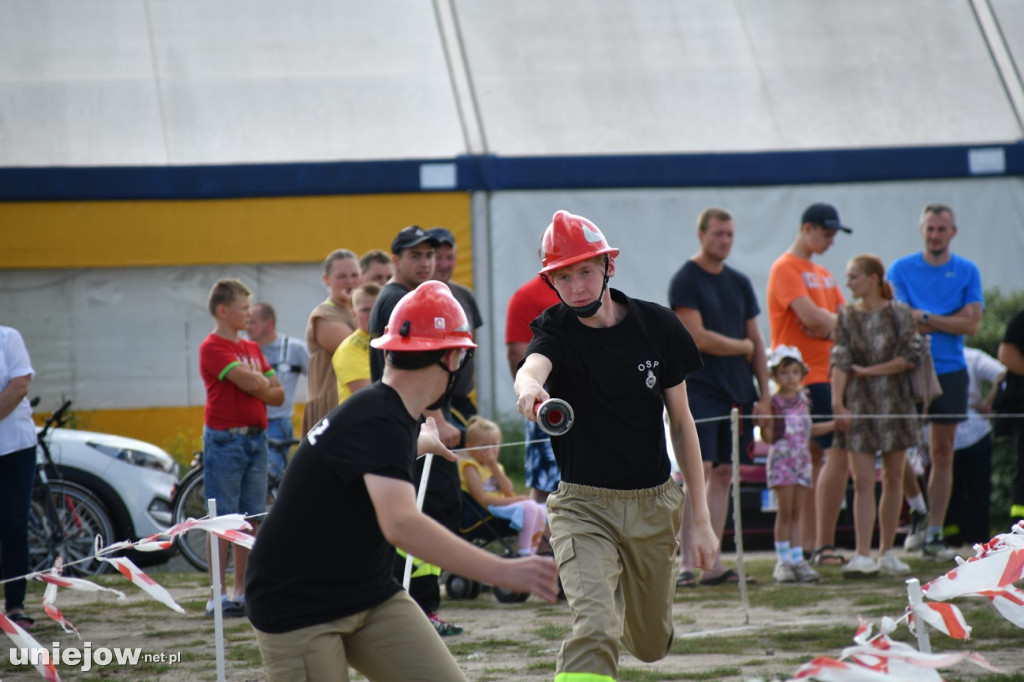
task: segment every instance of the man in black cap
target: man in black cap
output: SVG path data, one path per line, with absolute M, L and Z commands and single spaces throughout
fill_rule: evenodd
M 399 231 L 391 245 L 394 275 L 380 291 L 370 315 L 368 328 L 371 340 L 383 336 L 392 312 L 404 295 L 433 277 L 436 250 L 441 242 L 419 226 L 411 225 Z M 462 516 L 460 482 L 456 463 L 437 457 L 433 461 L 423 505 L 423 513 L 455 532 Z M 440 605 L 439 567 L 430 564 L 415 562 L 408 592 L 425 612 L 439 634 L 445 636 L 461 634 L 463 628 L 438 618 L 437 611 Z M 447 421 L 450 410 L 447 404 L 440 409 L 427 410 L 422 414 L 434 417 L 441 441 L 448 447 L 456 447 L 461 439 L 461 432 Z M 385 365 L 383 350 L 371 346 L 370 353 L 371 382 L 381 381 Z M 395 560 L 395 573 L 400 582 L 403 578 L 405 555 L 401 552 Z M 418 488 L 425 458 L 418 458 L 415 466 L 414 481 Z
M 435 250 L 435 265 L 432 279 L 445 283 L 462 307 L 471 326 L 475 337 L 475 330 L 483 326 L 483 320 L 473 293 L 470 289 L 451 280 L 457 259 L 457 249 L 454 236 L 449 230 L 443 227 L 432 227 L 426 232 L 438 240 L 439 245 Z M 452 392 L 451 405 L 453 417 L 463 425 L 478 412 L 469 396 L 475 385 L 475 364 L 474 359 L 469 357 Z

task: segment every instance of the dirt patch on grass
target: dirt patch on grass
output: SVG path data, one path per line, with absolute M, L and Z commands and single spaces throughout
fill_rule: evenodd
M 762 552 L 746 561 L 747 570 L 759 581 L 748 589 L 748 608 L 744 610 L 738 585 L 678 589 L 673 608 L 677 636 L 670 655 L 658 662 L 645 665 L 623 651 L 620 662 L 620 680 L 736 680 L 786 678 L 802 663 L 820 655 L 838 656 L 843 646 L 849 646 L 860 616 L 877 624 L 882 616 L 901 617 L 907 600 L 903 579 L 843 580 L 837 569 L 822 569 L 823 582 L 815 585 L 775 585 L 771 579 L 772 559 Z M 31 602 L 42 598 L 42 585 L 31 587 L 30 609 L 38 622 L 32 634 L 44 647 L 83 648 L 88 641 L 92 648 L 139 648 L 144 660 L 137 666 L 106 665 L 82 673 L 79 666 L 60 665 L 58 669 L 64 680 L 157 680 L 175 682 L 217 679 L 213 621 L 203 615 L 207 592 L 205 576 L 172 563 L 170 572 L 150 568 L 150 572 L 188 612 L 184 616 L 171 611 L 116 576 L 103 576 L 97 581 L 125 592 L 129 599 L 121 603 L 110 595 L 62 591 L 57 605 L 80 630 L 83 640 L 64 633 Z M 465 627 L 466 633 L 445 640 L 470 680 L 551 680 L 559 644 L 571 625 L 567 604 L 548 605 L 532 599 L 522 604 L 502 604 L 486 591 L 473 601 L 445 601 L 441 616 Z M 976 651 L 1007 671 L 1018 671 L 1024 662 L 1020 649 L 1023 632 L 1000 617 L 986 600 L 956 600 L 974 631 L 971 640 L 962 644 L 933 631 L 931 638 L 936 651 Z M 244 618 L 225 621 L 226 678 L 236 682 L 265 680 L 253 632 Z M 30 666 L 13 666 L 9 659 L 10 642 L 0 643 L 0 676 L 8 682 L 42 679 Z M 942 672 L 945 679 L 1000 679 L 966 662 Z M 911 557 L 912 573 L 925 582 L 939 575 L 945 568 Z M 914 638 L 902 627 L 896 637 L 909 642 Z

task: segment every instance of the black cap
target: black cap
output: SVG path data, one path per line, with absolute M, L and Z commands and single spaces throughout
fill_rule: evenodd
M 404 249 L 412 248 L 423 243 L 429 243 L 436 248 L 440 243 L 437 238 L 418 226 L 413 225 L 402 229 L 393 240 L 391 246 L 392 253 L 397 255 Z
M 447 245 L 453 247 L 455 246 L 455 239 L 453 234 L 447 229 L 443 227 L 432 227 L 427 230 L 427 233 L 436 239 L 440 245 Z
M 801 225 L 808 223 L 821 226 L 826 229 L 839 230 L 843 231 L 847 233 L 852 233 L 852 229 L 842 224 L 837 211 L 834 206 L 826 203 L 815 203 L 806 208 L 801 219 Z

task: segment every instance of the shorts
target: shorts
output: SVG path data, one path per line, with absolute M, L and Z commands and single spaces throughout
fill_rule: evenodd
M 943 393 L 930 403 L 926 415 L 953 415 L 949 416 L 926 417 L 926 421 L 939 424 L 955 424 L 966 420 L 967 404 L 968 380 L 967 370 L 963 369 L 949 373 L 937 375 Z
M 205 497 L 215 499 L 217 506 L 217 515 L 240 513 L 247 515 L 263 514 L 266 509 L 267 485 L 267 447 L 265 431 L 250 437 L 204 426 L 203 437 L 203 460 Z
M 806 384 L 811 402 L 811 408 L 812 422 L 830 421 L 834 418 L 832 410 L 832 390 L 829 382 Z M 812 438 L 823 450 L 831 447 L 833 443 L 833 433 L 823 434 Z
M 292 439 L 294 432 L 292 422 L 290 417 L 269 418 L 266 433 L 267 438 L 283 441 Z M 279 449 L 270 447 L 268 443 L 268 472 L 278 478 L 282 477 L 287 463 L 287 456 L 290 446 L 285 446 Z
M 732 458 L 732 437 L 731 420 L 728 418 L 733 407 L 739 408 L 739 419 L 740 437 L 739 446 L 740 462 L 744 464 L 752 464 L 753 433 L 752 404 L 742 405 L 700 391 L 688 392 L 689 407 L 695 421 L 703 461 L 716 465 L 731 464 Z
M 526 438 L 528 442 L 526 447 L 524 463 L 525 483 L 527 487 L 549 493 L 553 492 L 557 489 L 560 482 L 560 472 L 554 455 L 549 436 L 543 432 L 534 421 L 526 421 Z

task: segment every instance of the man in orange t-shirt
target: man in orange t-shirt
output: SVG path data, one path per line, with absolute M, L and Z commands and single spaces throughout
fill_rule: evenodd
M 812 257 L 826 252 L 831 246 L 838 231 L 853 232 L 842 224 L 835 208 L 829 204 L 817 203 L 808 207 L 802 215 L 799 233 L 791 246 L 772 264 L 767 285 L 768 308 L 772 348 L 783 344 L 798 347 L 809 370 L 804 382 L 809 392 L 815 421 L 828 421 L 832 412 L 832 399 L 829 378 L 830 354 L 838 309 L 846 301 L 832 273 L 811 261 Z M 844 560 L 834 552 L 835 527 L 848 476 L 848 459 L 845 451 L 832 447 L 832 434 L 812 438 L 811 446 L 815 494 L 807 496 L 802 514 L 802 545 L 815 547 L 814 562 L 820 565 L 837 565 Z

